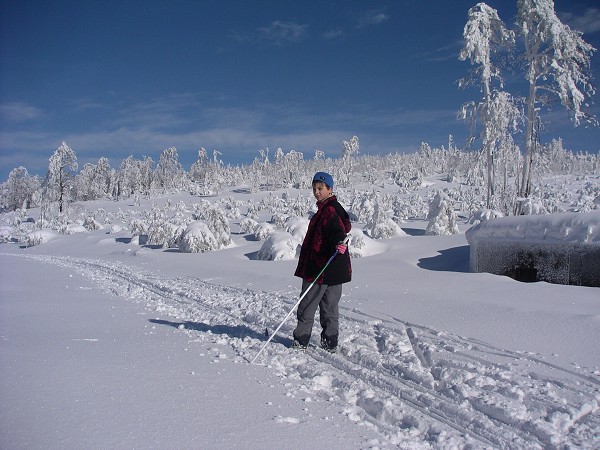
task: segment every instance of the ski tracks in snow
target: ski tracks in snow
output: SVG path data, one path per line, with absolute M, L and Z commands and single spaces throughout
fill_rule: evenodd
M 358 310 L 343 310 L 341 320 L 341 341 L 339 354 L 333 354 L 311 347 L 306 353 L 286 349 L 295 321 L 289 320 L 259 358 L 280 377 L 289 380 L 289 395 L 305 396 L 308 400 L 338 401 L 348 419 L 371 427 L 381 433 L 383 439 L 374 446 L 409 448 L 600 448 L 600 377 L 579 368 L 567 369 L 552 365 L 536 355 L 499 349 L 485 343 L 402 321 L 390 316 L 373 317 Z M 224 286 L 190 278 L 167 278 L 154 273 L 146 273 L 122 264 L 97 260 L 35 255 L 18 255 L 76 270 L 113 294 L 142 303 L 147 308 L 177 321 L 152 320 L 156 323 L 176 326 L 198 339 L 212 339 L 215 344 L 232 347 L 238 362 L 251 361 L 265 341 L 264 329 L 274 330 L 297 299 L 288 293 L 268 293 Z

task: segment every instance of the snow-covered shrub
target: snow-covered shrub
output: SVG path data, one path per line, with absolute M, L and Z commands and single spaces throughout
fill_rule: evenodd
M 364 230 L 367 235 L 374 239 L 388 239 L 400 235 L 406 235 L 401 229 L 391 218 L 391 213 L 387 208 L 391 208 L 391 200 L 388 196 L 383 198 L 376 194 L 372 215 L 368 219 L 368 220 Z
M 377 194 L 375 190 L 369 191 L 357 192 L 354 196 L 352 203 L 349 208 L 349 213 L 356 221 L 367 223 L 372 220 L 375 209 L 375 204 L 377 201 Z
M 351 238 L 348 244 L 348 251 L 351 258 L 355 258 L 362 257 L 364 251 L 366 247 L 365 239 L 363 234 L 357 234 L 351 234 Z
M 189 219 L 180 212 L 177 207 L 173 207 L 171 201 L 168 201 L 164 211 L 155 205 L 150 211 L 144 211 L 142 220 L 136 220 L 132 221 L 132 232 L 133 236 L 146 234 L 148 238 L 146 243 L 150 245 L 156 245 L 165 248 L 176 246 L 182 232 L 182 227 L 185 228 Z M 172 213 L 170 217 L 168 213 L 170 209 Z
M 206 252 L 217 250 L 219 247 L 219 243 L 205 222 L 197 221 L 189 224 L 183 233 L 179 241 L 179 245 L 178 247 L 181 252 L 191 253 Z
M 206 210 L 212 206 L 211 202 L 208 201 L 203 199 L 198 203 L 193 203 L 190 207 L 192 211 L 192 216 L 193 220 L 202 220 L 203 215 Z
M 133 219 L 130 224 L 130 227 L 132 236 L 146 235 L 147 233 L 148 228 L 147 224 L 143 221 L 139 219 Z
M 231 232 L 230 230 L 229 221 L 225 212 L 220 207 L 213 205 L 203 213 L 203 219 L 206 223 L 216 239 L 219 245 L 219 248 L 228 246 L 232 244 Z
M 314 197 L 311 195 L 298 195 L 295 199 L 291 199 L 287 193 L 284 193 L 283 197 L 287 204 L 287 214 L 294 215 L 300 217 L 305 217 L 310 209 L 314 204 Z
M 411 196 L 407 204 L 408 210 L 408 217 L 415 219 L 424 219 L 427 217 L 428 209 L 428 205 L 419 193 L 415 193 L 415 194 Z
M 283 212 L 287 209 L 286 203 L 283 199 L 278 197 L 271 192 L 265 197 L 261 200 L 260 205 L 260 209 L 272 212 L 272 213 Z
M 400 197 L 396 196 L 392 203 L 392 215 L 391 219 L 398 224 L 405 222 L 409 217 L 409 210 L 408 206 L 404 200 Z
M 99 222 L 105 221 L 107 214 L 106 210 L 103 208 L 98 208 L 98 209 L 94 211 L 91 215 L 92 218 Z
M 235 201 L 233 197 L 225 197 L 219 201 L 222 207 L 225 212 L 227 217 L 232 220 L 236 220 L 241 217 L 241 213 L 239 209 L 239 204 Z
M 288 217 L 288 215 L 283 213 L 275 213 L 272 215 L 271 222 L 273 224 L 279 228 L 283 228 Z
M 244 217 L 240 222 L 239 227 L 240 225 L 240 230 L 245 233 L 253 233 L 258 223 L 257 221 L 251 218 L 247 217 Z
M 374 239 L 388 239 L 397 236 L 405 236 L 406 234 L 399 225 L 395 223 L 392 219 L 388 218 L 381 222 L 376 223 L 366 226 L 364 230 L 368 236 Z
M 257 258 L 260 260 L 268 260 L 272 261 L 281 260 L 291 260 L 296 258 L 301 242 L 296 238 L 287 232 L 277 232 L 268 236 L 258 253 Z
M 179 226 L 166 220 L 155 220 L 148 226 L 148 245 L 157 245 L 166 248 L 170 247 L 175 242 L 179 236 L 178 234 Z
M 72 235 L 78 233 L 84 233 L 89 231 L 82 225 L 80 224 L 64 224 L 58 230 L 60 234 L 68 235 Z
M 423 180 L 422 175 L 419 171 L 414 168 L 404 168 L 393 171 L 391 175 L 393 179 L 395 184 L 400 187 L 413 189 L 421 186 Z
M 260 222 L 262 223 L 258 223 L 254 230 L 254 235 L 255 239 L 260 241 L 265 240 L 269 236 L 275 232 L 275 228 L 270 224 L 266 222 Z
M 426 235 L 447 235 L 458 234 L 457 218 L 451 201 L 444 193 L 438 192 L 430 204 L 428 218 L 429 222 L 426 231 Z
M 17 229 L 15 227 L 9 226 L 0 226 L 0 243 L 17 242 L 20 240 L 17 236 L 17 232 L 16 234 Z
M 308 229 L 309 221 L 304 218 L 293 216 L 289 216 L 286 220 L 284 227 L 286 231 L 296 238 L 301 242 L 303 241 L 305 236 Z
M 87 217 L 83 222 L 83 226 L 86 230 L 91 231 L 102 229 L 102 225 L 97 221 L 96 221 L 94 217 Z
M 43 244 L 48 242 L 56 236 L 56 234 L 54 231 L 47 229 L 42 229 L 38 230 L 35 230 L 28 234 L 25 241 L 25 246 L 30 247 Z
M 113 234 L 121 232 L 124 228 L 124 226 L 119 224 L 112 224 L 109 228 L 108 234 Z
M 524 198 L 519 200 L 521 207 L 521 215 L 538 215 L 547 214 L 548 212 L 542 203 L 538 200 L 530 198 Z
M 248 206 L 246 217 L 251 218 L 257 221 L 259 220 L 259 207 L 255 204 L 251 202 Z
M 469 224 L 475 225 L 495 218 L 505 217 L 503 213 L 499 211 L 490 209 L 481 209 L 474 212 L 471 216 L 469 220 Z

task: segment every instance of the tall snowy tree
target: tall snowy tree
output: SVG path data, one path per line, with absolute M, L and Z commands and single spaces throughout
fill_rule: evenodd
M 595 118 L 585 113 L 586 99 L 592 96 L 594 92 L 589 72 L 591 56 L 596 49 L 584 41 L 581 34 L 560 21 L 555 12 L 553 0 L 518 0 L 517 27 L 524 40 L 526 72 L 526 77 L 529 87 L 526 107 L 527 115 L 525 142 L 525 156 L 519 195 L 526 198 L 531 192 L 531 167 L 536 145 L 536 125 L 539 119 L 539 112 L 542 107 L 548 106 L 549 102 L 558 98 L 563 106 L 568 110 L 576 127 L 583 121 L 595 123 Z
M 345 187 L 349 185 L 350 180 L 353 168 L 355 164 L 355 159 L 358 155 L 360 146 L 358 136 L 354 136 L 348 141 L 343 141 L 341 150 L 342 154 L 342 163 L 339 171 L 335 174 L 337 179 L 336 183 L 341 187 Z
M 493 198 L 495 189 L 495 147 L 501 145 L 503 139 L 512 139 L 511 134 L 517 127 L 518 110 L 515 106 L 511 96 L 499 90 L 502 86 L 499 67 L 494 59 L 514 44 L 514 33 L 507 29 L 499 17 L 497 11 L 484 3 L 480 3 L 470 9 L 468 13 L 468 20 L 463 30 L 464 46 L 459 56 L 460 60 L 470 60 L 471 64 L 476 65 L 475 72 L 481 86 L 483 98 L 480 102 L 470 102 L 464 105 L 460 114 L 462 118 L 471 120 L 473 134 L 479 119 L 482 128 L 480 133 L 483 151 L 486 156 L 487 176 L 487 200 L 488 208 L 492 207 Z M 476 80 L 463 80 L 460 85 L 463 85 Z M 497 88 L 492 82 L 497 81 Z
M 77 176 L 75 181 L 77 193 L 78 200 L 93 200 L 101 198 L 105 198 L 111 194 L 111 184 L 114 176 L 107 157 L 101 157 L 97 164 L 85 164 L 82 170 Z
M 158 187 L 169 189 L 181 189 L 185 187 L 186 181 L 186 175 L 184 170 L 179 161 L 178 153 L 176 147 L 170 147 L 172 148 L 165 149 L 160 156 L 158 164 L 155 173 L 155 180 Z
M 190 179 L 194 182 L 205 182 L 207 175 L 207 169 L 209 164 L 207 151 L 202 147 L 198 151 L 198 155 L 197 159 L 193 164 L 190 169 L 189 175 Z
M 135 160 L 132 155 L 121 161 L 119 173 L 117 179 L 116 191 L 114 197 L 118 199 L 122 196 L 128 197 L 134 194 L 149 194 L 151 187 L 154 162 L 151 157 L 145 157 L 144 160 Z
M 39 177 L 30 175 L 25 167 L 21 166 L 12 170 L 9 174 L 7 182 L 2 186 L 4 187 L 1 205 L 2 209 L 5 209 L 13 211 L 19 208 L 28 208 L 32 206 L 34 195 L 39 189 L 41 185 Z
M 73 181 L 73 174 L 78 168 L 76 153 L 63 141 L 61 146 L 57 148 L 52 156 L 50 157 L 48 170 L 44 185 L 43 202 L 48 206 L 55 203 L 58 207 L 58 212 L 63 213 L 66 207 L 66 203 L 70 200 Z

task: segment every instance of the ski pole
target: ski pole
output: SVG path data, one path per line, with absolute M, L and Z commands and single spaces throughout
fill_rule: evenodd
M 337 256 L 339 252 L 337 249 L 334 253 L 329 259 L 319 273 L 312 282 L 303 293 L 288 313 L 283 320 L 275 330 L 268 339 L 251 362 L 252 365 L 255 362 L 262 352 L 284 324 L 303 299 L 313 286 L 336 256 Z M 348 240 L 350 239 L 350 235 L 347 235 L 345 239 L 342 242 L 342 244 L 347 244 Z

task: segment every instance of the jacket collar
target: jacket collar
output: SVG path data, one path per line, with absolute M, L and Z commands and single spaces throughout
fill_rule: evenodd
M 326 198 L 322 200 L 317 202 L 318 209 L 320 209 L 328 203 L 337 199 L 335 195 L 332 194 L 331 196 Z

